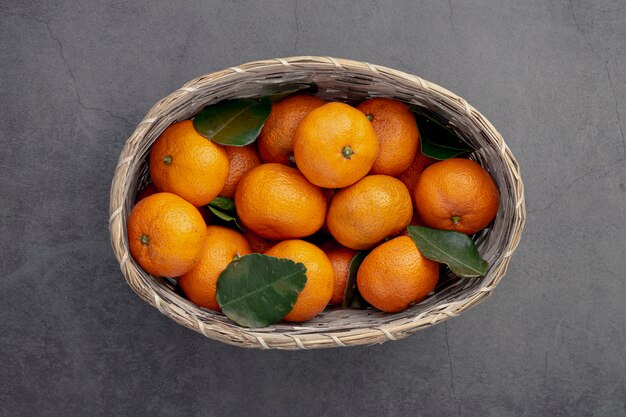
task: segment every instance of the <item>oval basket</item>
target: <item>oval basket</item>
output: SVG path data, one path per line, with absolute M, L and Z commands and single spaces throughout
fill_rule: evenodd
M 115 171 L 110 194 L 110 215 L 109 226 L 113 249 L 128 284 L 145 301 L 176 322 L 208 337 L 236 346 L 269 349 L 304 349 L 375 344 L 403 338 L 416 331 L 460 314 L 488 296 L 505 274 L 511 257 L 520 239 L 525 219 L 523 186 L 517 162 L 501 136 L 487 119 L 462 98 L 443 88 L 413 75 L 377 65 L 344 59 L 306 56 L 252 62 L 202 76 L 189 82 L 157 103 L 139 124 L 124 146 Z M 178 294 L 173 281 L 152 276 L 143 271 L 129 255 L 126 222 L 139 188 L 145 183 L 147 175 L 147 158 L 150 146 L 165 128 L 174 122 L 190 118 L 206 105 L 233 98 L 262 96 L 286 90 L 301 84 L 316 86 L 318 95 L 326 99 L 355 103 L 371 97 L 389 97 L 408 103 L 411 107 L 447 120 L 456 133 L 475 149 L 470 157 L 489 170 L 500 190 L 501 202 L 495 221 L 476 238 L 480 254 L 489 262 L 490 268 L 485 277 L 473 279 L 458 279 L 449 274 L 441 279 L 433 295 L 400 313 L 388 314 L 371 309 L 363 310 L 328 308 L 312 321 L 300 324 L 280 323 L 266 328 L 254 329 L 240 327 L 220 313 L 199 308 Z

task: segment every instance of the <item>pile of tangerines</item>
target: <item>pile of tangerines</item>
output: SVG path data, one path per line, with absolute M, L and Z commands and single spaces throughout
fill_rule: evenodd
M 283 320 L 298 322 L 312 319 L 328 305 L 342 303 L 351 261 L 358 251 L 368 251 L 358 270 L 356 281 L 359 293 L 371 305 L 385 312 L 398 312 L 423 299 L 434 289 L 439 277 L 439 264 L 423 256 L 406 232 L 407 226 L 414 224 L 472 234 L 486 227 L 495 217 L 499 202 L 498 189 L 488 172 L 471 159 L 457 158 L 437 161 L 422 154 L 419 147 L 420 135 L 413 114 L 406 104 L 386 98 L 368 99 L 356 107 L 338 102 L 327 102 L 315 96 L 296 94 L 275 103 L 255 143 L 243 147 L 219 145 L 198 134 L 190 120 L 174 123 L 163 132 L 151 148 L 149 164 L 151 182 L 140 194 L 127 222 L 130 251 L 136 262 L 151 275 L 176 278 L 180 288 L 189 300 L 201 307 L 217 310 L 216 286 L 221 273 L 233 259 L 256 252 L 305 264 L 307 281 L 293 308 Z M 241 229 L 230 223 L 215 224 L 205 206 L 219 196 L 233 199 Z

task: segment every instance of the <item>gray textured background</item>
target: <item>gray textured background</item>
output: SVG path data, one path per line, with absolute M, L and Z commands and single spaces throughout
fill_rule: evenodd
M 249 1 L 38 1 L 2 0 L 0 7 L 0 259 L 0 416 L 286 415 L 309 416 L 373 415 L 480 416 L 625 416 L 626 218 L 626 1 L 501 0 L 257 2 Z M 110 249 L 107 222 L 109 184 L 125 139 L 154 102 L 195 76 L 255 59 L 310 54 L 354 58 L 410 71 L 453 90 L 485 114 L 502 133 L 522 166 L 529 220 L 506 277 L 491 298 L 462 316 L 399 341 L 371 347 L 300 352 L 242 350 L 214 342 L 175 324 L 136 297 L 125 283 Z

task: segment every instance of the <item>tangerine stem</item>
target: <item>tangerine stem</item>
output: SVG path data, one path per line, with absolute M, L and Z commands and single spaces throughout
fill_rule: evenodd
M 342 154 L 344 158 L 349 159 L 351 159 L 352 154 L 354 154 L 354 153 L 350 146 L 345 146 L 342 150 Z
M 458 224 L 460 222 L 461 218 L 461 217 L 457 215 L 453 215 L 451 218 L 451 219 L 454 224 Z
M 372 114 L 367 114 L 366 116 L 370 122 L 373 121 L 374 117 Z
M 140 240 L 143 245 L 147 245 L 149 243 L 149 239 L 147 235 L 143 234 L 140 238 Z
M 163 162 L 167 165 L 170 165 L 172 163 L 172 159 L 171 156 L 166 156 L 163 158 Z

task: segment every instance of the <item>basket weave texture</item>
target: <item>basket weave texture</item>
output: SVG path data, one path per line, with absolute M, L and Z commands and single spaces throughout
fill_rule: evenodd
M 522 182 L 518 164 L 501 136 L 487 119 L 462 98 L 437 85 L 410 74 L 377 65 L 339 58 L 305 56 L 252 62 L 202 76 L 189 82 L 158 102 L 148 113 L 128 139 L 121 153 L 111 186 L 109 227 L 113 249 L 128 284 L 145 301 L 176 322 L 208 337 L 236 346 L 269 349 L 308 349 L 375 344 L 403 338 L 416 331 L 460 314 L 488 296 L 505 274 L 511 257 L 520 239 L 526 215 Z M 499 188 L 501 196 L 500 206 L 494 223 L 475 239 L 481 256 L 489 262 L 490 268 L 485 277 L 473 279 L 459 279 L 449 274 L 440 281 L 433 296 L 399 313 L 387 314 L 371 309 L 363 310 L 328 308 L 312 321 L 300 324 L 281 323 L 261 329 L 242 328 L 220 313 L 199 308 L 178 294 L 172 281 L 151 276 L 142 270 L 129 255 L 126 223 L 138 189 L 146 182 L 148 149 L 164 129 L 174 122 L 191 118 L 203 107 L 226 99 L 263 96 L 290 88 L 295 84 L 317 85 L 319 96 L 329 100 L 338 100 L 354 104 L 371 97 L 389 97 L 405 102 L 415 109 L 449 120 L 456 133 L 475 149 L 471 156 L 491 173 Z

